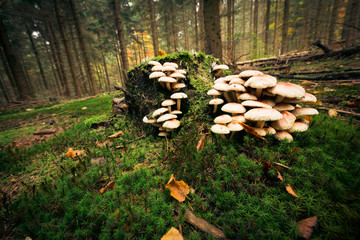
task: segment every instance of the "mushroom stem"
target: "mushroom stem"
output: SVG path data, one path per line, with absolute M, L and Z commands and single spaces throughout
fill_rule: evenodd
M 265 121 L 259 121 L 256 123 L 256 127 L 260 128 L 264 128 L 263 127 L 265 123 Z
M 214 105 L 214 108 L 213 113 L 216 113 L 217 109 L 217 106 L 219 105 Z
M 260 98 L 261 97 L 262 89 L 261 88 L 257 88 L 256 91 L 255 95 L 256 95 L 257 98 Z
M 279 102 L 283 101 L 284 97 L 279 95 L 278 95 L 275 100 L 275 103 L 279 103 Z
M 177 110 L 180 110 L 181 103 L 181 99 L 177 99 Z
M 219 134 L 223 140 L 227 140 L 226 136 L 223 134 Z
M 169 82 L 166 83 L 166 88 L 170 91 L 172 91 L 171 86 Z
M 227 92 L 224 92 L 224 96 L 228 103 L 229 103 L 233 102 L 231 98 Z
M 232 139 L 235 133 L 236 132 L 232 132 L 229 139 L 230 141 Z
M 171 105 L 169 105 L 168 108 L 169 114 L 171 111 Z
M 164 89 L 166 86 L 164 82 L 160 82 L 160 84 Z

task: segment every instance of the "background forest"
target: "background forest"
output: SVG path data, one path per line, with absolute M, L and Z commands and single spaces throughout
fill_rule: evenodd
M 0 86 L 1 92 L 0 99 L 2 105 L 19 100 L 56 98 L 61 96 L 72 97 L 91 95 L 110 90 L 114 85 L 123 86 L 126 79 L 126 73 L 130 68 L 155 56 L 174 52 L 185 51 L 193 52 L 202 51 L 208 54 L 212 54 L 223 62 L 233 66 L 238 61 L 270 56 L 276 56 L 294 51 L 318 50 L 311 44 L 318 39 L 333 51 L 354 46 L 359 43 L 359 18 L 360 2 L 356 0 L 215 0 L 101 0 L 94 1 L 66 0 L 1 0 L 0 5 Z M 216 41 L 217 46 L 216 50 L 207 46 L 206 41 Z M 218 21 L 220 26 L 211 27 L 210 17 Z

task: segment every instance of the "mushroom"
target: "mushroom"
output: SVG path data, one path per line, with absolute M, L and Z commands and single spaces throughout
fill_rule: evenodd
M 276 134 L 276 130 L 272 127 L 267 127 L 269 128 L 264 128 L 264 129 L 266 132 L 266 134 L 272 135 Z
M 211 131 L 217 134 L 220 134 L 221 138 L 225 139 L 227 138 L 223 135 L 225 134 L 229 134 L 230 132 L 230 130 L 224 125 L 216 124 L 211 127 Z
M 162 72 L 163 68 L 161 65 L 155 65 L 157 66 L 153 66 L 151 69 L 152 72 Z
M 215 72 L 214 75 L 215 76 L 221 75 L 220 74 L 223 70 L 227 70 L 230 68 L 226 65 L 217 65 L 213 68 L 213 72 Z
M 257 100 L 257 97 L 254 95 L 247 93 L 243 93 L 239 95 L 238 98 L 239 102 L 241 100 Z
M 166 85 L 166 88 L 170 91 L 172 91 L 170 83 L 176 83 L 176 79 L 169 77 L 160 77 L 158 80 L 158 82 L 167 84 Z
M 274 100 L 273 99 L 265 98 L 266 99 L 262 99 L 258 101 L 261 102 L 265 104 L 270 105 L 272 107 L 274 107 L 276 105 Z
M 183 99 L 187 98 L 187 95 L 185 93 L 179 92 L 180 93 L 175 93 L 170 96 L 171 99 L 176 99 L 177 101 L 177 110 L 180 110 L 181 103 L 181 99 Z
M 162 72 L 153 72 L 149 75 L 149 79 L 153 79 L 163 77 L 167 76 Z
M 269 75 L 255 75 L 250 78 L 245 82 L 244 86 L 247 87 L 255 88 L 256 89 L 256 93 L 255 94 L 257 98 L 261 97 L 261 94 L 263 89 L 275 86 L 277 82 L 277 80 L 276 78 Z
M 173 91 L 176 92 L 180 90 L 181 88 L 185 88 L 187 86 L 183 83 L 174 83 L 172 86 Z
M 270 105 L 263 103 L 259 101 L 251 100 L 245 100 L 247 101 L 243 101 L 241 104 L 246 107 L 257 108 L 273 108 Z
M 170 66 L 176 69 L 178 69 L 178 64 L 171 62 L 166 62 L 162 65 L 165 67 Z
M 178 128 L 180 125 L 180 121 L 176 119 L 172 119 L 172 120 L 165 121 L 162 126 L 164 128 L 169 129 L 173 129 L 171 130 Z
M 239 75 L 239 77 L 246 80 L 247 79 L 253 76 L 263 74 L 262 72 L 255 70 L 244 70 L 246 71 L 242 71 Z
M 304 132 L 308 130 L 308 125 L 304 123 L 300 122 L 295 122 L 292 127 L 288 130 L 290 133 L 295 132 Z
M 232 139 L 235 133 L 235 132 L 240 131 L 244 130 L 243 129 L 242 125 L 241 125 L 236 121 L 232 121 L 226 125 L 227 127 L 232 133 L 229 139 Z
M 214 121 L 216 124 L 220 124 L 224 125 L 232 121 L 232 119 L 230 115 L 224 114 L 223 115 L 217 116 L 214 120 Z
M 173 67 L 171 66 L 163 66 L 163 67 L 162 71 L 166 73 L 167 75 L 168 76 L 169 76 L 174 72 L 177 70 Z
M 159 132 L 158 136 L 162 137 L 166 137 L 170 135 L 170 133 L 168 132 Z
M 240 94 L 240 92 L 245 92 L 246 90 L 244 86 L 240 84 L 232 84 L 228 86 L 228 90 L 229 92 L 233 92 L 232 98 L 236 100 L 233 101 L 238 102 L 238 97 Z
M 291 112 L 295 117 L 305 116 L 309 116 L 316 115 L 319 113 L 316 109 L 312 108 L 297 108 Z
M 213 96 L 213 100 L 214 99 L 217 97 L 215 96 L 219 96 L 223 94 L 219 91 L 215 89 L 210 89 L 209 91 L 208 89 L 207 95 Z
M 171 99 L 166 99 L 168 100 L 164 100 L 161 105 L 164 107 L 168 107 L 168 111 L 171 112 L 171 106 L 176 104 L 176 103 L 175 101 Z
M 275 103 L 279 103 L 280 102 L 285 98 L 294 98 L 298 99 L 302 98 L 305 94 L 305 89 L 302 87 L 298 85 L 290 83 L 284 82 L 278 82 L 275 86 L 268 89 L 266 90 L 272 94 L 278 95 L 277 96 L 276 100 L 275 98 Z
M 233 116 L 230 117 L 232 117 L 232 121 L 237 121 L 239 123 L 245 123 L 246 121 L 245 117 L 242 115 L 237 115 Z
M 293 140 L 293 138 L 291 134 L 285 131 L 278 131 L 280 132 L 276 132 L 276 134 L 274 136 L 277 140 L 282 141 L 287 140 L 285 141 L 292 142 Z
M 287 103 L 279 103 L 277 104 L 276 104 L 273 108 L 279 111 L 291 111 L 295 109 L 296 108 L 292 105 Z
M 254 108 L 245 113 L 244 116 L 247 120 L 254 121 L 256 122 L 256 127 L 263 128 L 265 121 L 275 121 L 280 119 L 283 117 L 281 113 L 278 111 L 274 109 L 270 108 Z
M 223 106 L 222 106 L 221 110 L 228 113 L 231 113 L 232 115 L 244 113 L 246 112 L 246 110 L 242 104 L 238 103 L 228 103 Z
M 173 114 L 167 114 L 160 116 L 157 120 L 158 124 L 160 122 L 164 122 L 169 120 L 177 118 L 177 115 Z
M 287 111 L 282 111 L 281 114 L 282 114 L 282 118 L 278 120 L 272 122 L 271 126 L 275 128 L 277 130 L 287 130 L 291 128 L 294 123 L 296 119 L 296 117 L 291 113 Z
M 229 91 L 229 87 L 230 85 L 226 83 L 217 83 L 212 87 L 215 89 L 224 93 L 224 96 L 228 103 L 232 102 L 232 100 L 230 96 L 227 92 Z
M 155 66 L 162 66 L 161 63 L 160 63 L 156 61 L 150 61 L 149 60 L 148 65 Z
M 186 70 L 182 69 L 179 69 L 178 72 L 184 74 L 182 75 L 186 75 L 187 74 Z
M 168 108 L 160 108 L 158 109 L 153 112 L 151 116 L 153 117 L 151 118 L 155 118 L 168 111 Z
M 224 100 L 219 98 L 215 98 L 211 100 L 210 99 L 209 105 L 214 105 L 214 108 L 213 113 L 216 113 L 217 109 L 217 106 L 223 104 L 224 102 Z

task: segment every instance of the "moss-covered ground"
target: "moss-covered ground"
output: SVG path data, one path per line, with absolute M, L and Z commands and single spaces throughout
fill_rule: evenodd
M 223 230 L 228 239 L 297 239 L 296 222 L 307 217 L 318 216 L 318 223 L 314 230 L 312 239 L 360 239 L 360 132 L 358 126 L 351 122 L 329 117 L 323 112 L 313 118 L 308 132 L 295 134 L 292 143 L 278 142 L 270 135 L 265 142 L 250 135 L 239 135 L 229 142 L 213 135 L 209 136 L 202 151 L 196 152 L 197 142 L 212 123 L 207 108 L 208 97 L 199 94 L 193 99 L 188 99 L 188 110 L 181 120 L 182 127 L 168 140 L 156 137 L 151 128 L 135 121 L 130 115 L 112 115 L 111 101 L 115 93 L 99 95 L 95 98 L 67 101 L 41 107 L 29 112 L 22 110 L 1 113 L 0 119 L 8 125 L 0 134 L 0 138 L 1 230 L 0 235 L 6 239 L 23 239 L 28 236 L 34 239 L 159 239 L 173 226 L 181 230 L 185 239 L 212 239 L 212 237 L 184 221 L 184 211 L 188 209 Z M 6 147 L 10 142 L 23 137 L 36 129 L 44 127 L 38 116 L 49 116 L 46 121 L 53 119 L 64 131 L 49 139 L 26 148 Z M 179 180 L 183 180 L 194 190 L 183 203 L 177 202 L 164 187 L 172 174 Z M 275 170 L 265 170 L 260 158 L 273 164 L 282 163 L 291 169 L 277 167 L 285 181 L 280 181 Z M 76 159 L 65 157 L 68 148 L 85 151 L 87 155 Z M 124 133 L 104 146 L 97 144 L 105 141 L 107 136 L 120 131 Z M 102 194 L 98 191 L 111 181 L 115 181 L 116 186 Z M 92 124 L 113 119 L 106 127 L 92 128 Z M 290 195 L 284 188 L 289 183 L 300 198 Z M 21 125 L 12 122 L 21 120 Z

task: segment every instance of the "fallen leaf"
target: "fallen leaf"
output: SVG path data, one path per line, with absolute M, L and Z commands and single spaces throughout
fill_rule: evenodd
M 79 150 L 73 150 L 73 148 L 69 148 L 68 152 L 64 154 L 68 157 L 74 158 L 80 156 L 84 156 L 86 155 L 85 151 Z
M 271 163 L 261 159 L 260 157 L 258 160 L 263 163 L 263 170 L 265 173 L 269 171 L 269 170 L 273 168 L 272 164 Z
M 318 90 L 320 91 L 312 91 L 312 94 L 316 94 L 324 92 L 325 91 Z
M 114 213 L 115 215 L 119 215 L 120 212 L 117 208 Z
M 97 143 L 97 146 L 102 147 L 107 146 L 105 145 L 112 146 L 113 142 L 111 142 L 107 140 L 106 141 L 100 142 Z
M 123 145 L 119 145 L 114 148 L 119 149 L 121 149 L 125 147 Z
M 115 185 L 115 181 L 110 181 L 106 186 L 101 189 L 100 190 L 101 195 L 102 194 L 106 191 L 112 189 Z
M 309 104 L 321 106 L 324 104 L 319 100 L 318 100 L 315 102 L 307 103 Z
M 74 111 L 70 110 L 69 109 L 68 113 L 72 113 Z
M 286 187 L 286 191 L 290 194 L 298 198 L 300 197 L 294 192 L 294 191 L 291 185 L 288 184 Z
M 329 109 L 328 114 L 329 117 L 337 117 L 338 116 L 338 112 L 334 109 Z
M 297 230 L 300 235 L 304 238 L 308 240 L 309 238 L 310 240 L 313 231 L 313 227 L 315 227 L 317 222 L 317 216 L 315 216 L 301 220 L 296 223 L 297 227 Z
M 109 139 L 113 138 L 117 138 L 124 133 L 122 132 L 124 131 L 120 131 L 107 137 Z
M 289 169 L 291 169 L 291 168 L 285 165 L 280 163 L 274 162 L 274 164 L 275 164 L 282 167 Z
M 360 102 L 350 102 L 346 104 L 343 106 L 350 107 L 359 107 L 360 106 Z
M 81 110 L 86 110 L 87 108 L 88 107 L 85 107 L 81 108 Z
M 202 230 L 203 231 L 213 236 L 218 239 L 224 239 L 226 238 L 224 233 L 220 229 L 201 218 L 195 216 L 191 211 L 187 209 L 184 216 L 185 220 L 186 221 Z
M 25 111 L 30 112 L 28 111 L 33 111 L 35 109 L 27 108 L 29 109 L 25 109 Z
M 203 150 L 203 149 L 205 145 L 206 137 L 210 134 L 208 133 L 204 133 L 202 137 L 200 139 L 198 143 L 196 148 L 197 150 L 197 152 Z
M 176 228 L 172 227 L 171 228 L 161 239 L 162 240 L 183 240 L 183 238 L 180 233 Z
M 243 127 L 246 132 L 251 134 L 263 140 L 267 140 L 266 139 L 258 134 L 253 128 L 246 124 L 242 123 L 239 122 L 239 124 Z
M 312 116 L 303 116 L 304 119 L 309 121 L 310 122 L 312 120 Z
M 185 200 L 186 196 L 189 192 L 189 186 L 183 181 L 176 181 L 173 175 L 174 174 L 172 174 L 169 181 L 168 182 L 165 187 L 166 189 L 167 187 L 170 191 L 170 195 L 180 202 L 186 201 Z
M 278 173 L 278 176 L 276 177 L 282 181 L 284 181 L 282 176 L 278 170 L 275 171 Z

